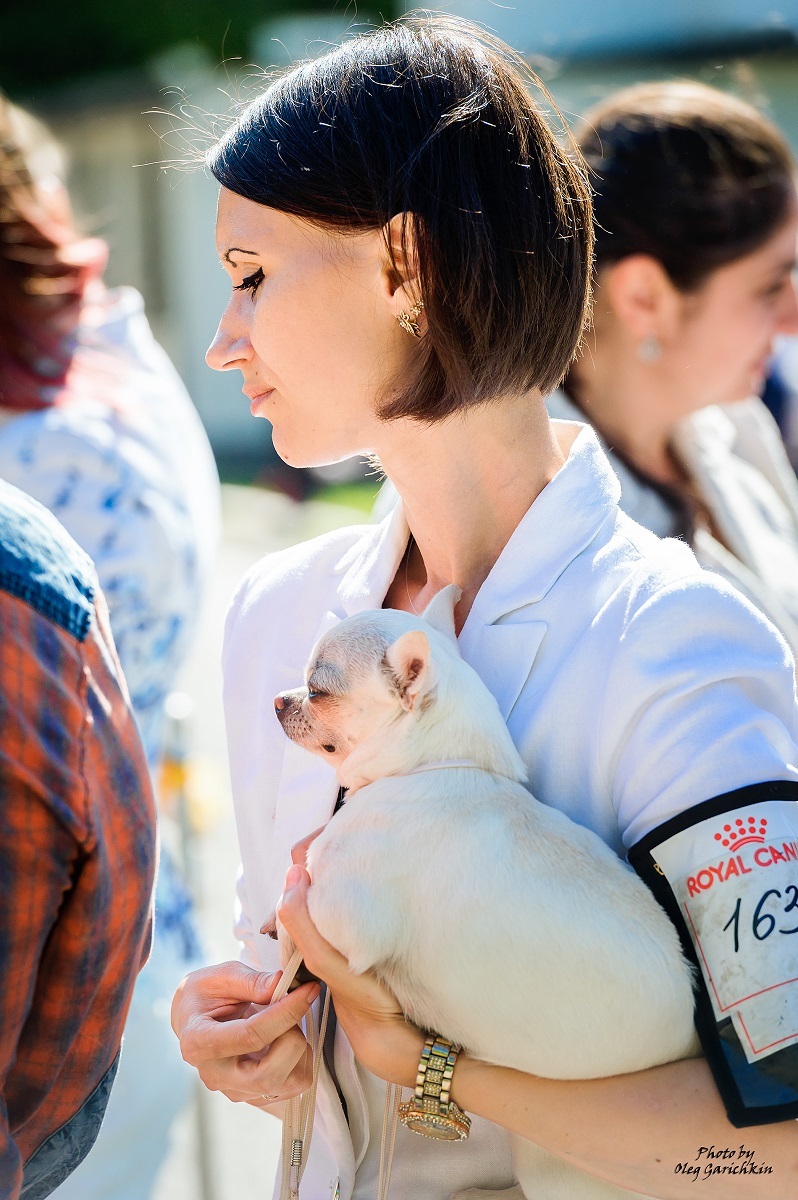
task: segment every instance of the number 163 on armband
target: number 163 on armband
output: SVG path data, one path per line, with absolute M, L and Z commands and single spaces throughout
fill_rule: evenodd
M 629 860 L 669 914 L 696 969 L 695 1018 L 697 1031 L 731 1123 L 739 1128 L 798 1117 L 798 782 L 779 780 L 741 788 L 696 805 L 654 829 L 629 851 Z
M 749 1063 L 798 1043 L 798 805 L 765 802 L 727 813 L 686 830 L 656 849 L 655 860 L 669 879 L 697 953 L 717 1021 L 730 1016 Z

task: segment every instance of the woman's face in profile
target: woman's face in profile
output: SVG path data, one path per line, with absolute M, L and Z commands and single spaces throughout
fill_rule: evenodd
M 275 450 L 291 466 L 322 465 L 376 449 L 382 424 L 375 415 L 375 406 L 391 380 L 401 376 L 412 341 L 396 322 L 391 277 L 381 230 L 342 235 L 245 199 L 223 188 L 220 194 L 216 231 L 218 255 L 231 280 L 232 292 L 206 360 L 216 370 L 240 369 L 252 413 L 272 422 Z
M 683 297 L 681 317 L 673 342 L 678 361 L 673 364 L 691 401 L 690 408 L 697 408 L 712 403 L 728 403 L 744 399 L 761 390 L 775 337 L 780 334 L 798 334 L 798 306 L 795 287 L 796 241 L 798 234 L 798 202 L 794 202 L 789 218 L 764 245 L 752 253 L 714 271 L 698 291 Z

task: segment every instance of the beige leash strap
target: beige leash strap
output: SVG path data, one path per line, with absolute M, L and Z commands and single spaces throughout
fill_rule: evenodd
M 275 990 L 270 1003 L 275 1004 L 287 994 L 302 961 L 302 955 L 300 950 L 296 949 L 288 963 L 282 972 L 282 976 Z
M 330 992 L 327 988 L 318 1032 L 311 1011 L 306 1020 L 313 1061 L 312 1082 L 305 1093 L 286 1102 L 283 1122 L 282 1141 L 282 1168 L 280 1200 L 299 1200 L 299 1187 L 306 1163 L 312 1135 L 315 1113 L 315 1101 L 330 1004 Z M 391 1173 L 402 1089 L 399 1085 L 387 1084 L 383 1118 L 377 1200 L 388 1200 Z M 302 961 L 301 952 L 296 949 L 284 971 L 270 1003 L 275 1003 L 286 995 Z
M 280 1200 L 298 1200 L 300 1183 L 307 1159 L 307 1153 L 312 1135 L 315 1113 L 315 1101 L 324 1040 L 329 1012 L 330 994 L 328 989 L 326 993 L 318 1032 L 311 1011 L 306 1018 L 306 1027 L 313 1060 L 313 1070 L 311 1084 L 305 1093 L 286 1102 L 283 1121 L 282 1142 L 282 1170 Z M 296 950 L 284 970 L 271 1002 L 275 1003 L 286 995 L 302 960 L 301 952 Z
M 395 1145 L 395 1139 L 399 1121 L 399 1104 L 401 1100 L 402 1090 L 401 1086 L 387 1083 L 381 1142 L 380 1162 L 377 1200 L 388 1200 L 392 1165 Z

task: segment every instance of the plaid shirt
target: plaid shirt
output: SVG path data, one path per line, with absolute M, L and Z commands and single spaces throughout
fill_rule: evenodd
M 13 1200 L 19 1195 L 23 1165 L 52 1134 L 71 1120 L 104 1077 L 117 1055 L 135 976 L 149 949 L 151 895 L 155 865 L 155 818 L 146 760 L 140 744 L 91 563 L 47 511 L 11 486 L 0 484 L 0 916 L 0 1199 Z

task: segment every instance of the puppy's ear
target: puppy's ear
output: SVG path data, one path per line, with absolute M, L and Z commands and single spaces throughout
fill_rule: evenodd
M 402 706 L 408 711 L 412 711 L 423 689 L 428 672 L 430 653 L 429 639 L 422 630 L 411 630 L 403 635 L 387 649 L 385 659 L 392 673 L 398 689 Z
M 424 620 L 434 629 L 456 643 L 456 635 L 454 617 L 454 609 L 462 595 L 462 590 L 456 583 L 446 586 L 434 596 L 422 615 Z

